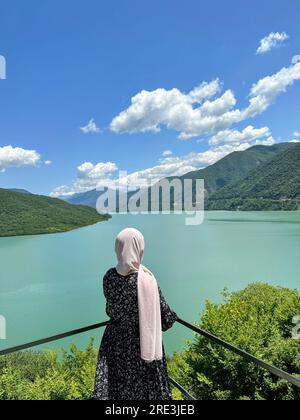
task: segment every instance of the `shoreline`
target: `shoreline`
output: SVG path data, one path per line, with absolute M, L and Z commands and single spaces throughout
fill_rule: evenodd
M 16 234 L 6 235 L 0 235 L 0 239 L 3 238 L 12 238 L 36 236 L 42 236 L 60 234 L 72 232 L 81 229 L 86 228 L 90 226 L 94 226 L 100 223 L 107 222 L 112 219 L 110 217 L 105 218 L 105 219 L 97 221 L 97 222 L 68 229 L 55 231 L 51 232 L 47 232 L 29 233 Z

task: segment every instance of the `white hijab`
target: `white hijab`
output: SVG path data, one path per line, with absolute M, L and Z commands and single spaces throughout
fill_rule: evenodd
M 115 250 L 118 258 L 118 264 L 116 268 L 118 273 L 124 277 L 132 273 L 138 272 L 138 295 L 139 317 L 140 335 L 141 357 L 144 361 L 151 362 L 157 360 L 162 360 L 163 356 L 162 339 L 162 333 L 161 312 L 159 291 L 156 279 L 152 273 L 145 267 L 142 264 L 144 253 L 145 243 L 143 235 L 137 229 L 124 229 L 118 236 L 116 240 Z

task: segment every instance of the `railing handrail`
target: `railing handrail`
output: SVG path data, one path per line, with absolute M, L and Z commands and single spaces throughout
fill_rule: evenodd
M 64 333 L 56 335 L 46 338 L 38 340 L 25 344 L 20 345 L 6 349 L 0 351 L 0 356 L 4 356 L 21 351 L 26 350 L 42 345 L 56 341 L 66 338 L 84 333 L 104 327 L 108 325 L 110 321 L 105 321 L 100 323 L 74 330 Z M 174 386 L 189 400 L 197 400 L 192 395 L 179 384 L 171 377 L 169 377 L 170 383 Z
M 244 358 L 280 378 L 285 380 L 299 388 L 300 388 L 300 380 L 294 376 L 272 365 L 261 360 L 249 353 L 243 350 L 198 327 L 181 319 L 177 319 L 178 323 L 221 346 Z M 101 328 L 109 324 L 109 320 L 101 323 L 96 324 L 60 334 L 50 337 L 25 344 L 2 350 L 0 350 L 0 356 L 4 356 L 16 352 L 25 350 L 59 340 Z M 191 395 L 172 379 L 173 385 L 181 387 L 183 389 L 177 388 L 183 390 L 189 395 L 191 399 L 195 399 Z
M 104 327 L 109 324 L 109 320 L 104 322 L 85 327 L 68 332 L 60 334 L 43 339 L 42 339 L 25 344 L 17 346 L 2 350 L 0 350 L 0 356 L 4 356 L 13 353 L 21 351 L 26 350 L 42 345 L 56 341 L 73 336 L 77 335 L 94 330 Z

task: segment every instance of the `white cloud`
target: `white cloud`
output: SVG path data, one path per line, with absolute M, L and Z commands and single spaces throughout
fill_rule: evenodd
M 96 134 L 101 132 L 101 130 L 97 125 L 94 119 L 91 119 L 87 125 L 83 127 L 80 128 L 81 131 L 86 134 L 92 133 Z
M 260 41 L 260 45 L 258 49 L 257 50 L 257 54 L 264 54 L 270 51 L 275 48 L 277 48 L 283 45 L 286 40 L 289 39 L 289 35 L 287 33 L 283 32 L 282 33 L 276 32 L 277 33 L 273 32 L 267 36 Z
M 164 125 L 168 128 L 181 132 L 181 138 L 188 138 L 192 131 L 195 131 L 195 135 L 211 131 L 211 119 L 215 116 L 221 115 L 225 112 L 233 107 L 236 103 L 233 93 L 230 91 L 225 92 L 221 97 L 213 101 L 208 99 L 217 94 L 221 90 L 221 85 L 218 79 L 208 83 L 204 82 L 200 86 L 193 89 L 190 93 L 186 94 L 175 88 L 170 90 L 160 89 L 151 92 L 143 90 L 132 98 L 130 107 L 114 118 L 111 124 L 111 130 L 116 133 L 128 133 L 145 132 L 149 131 L 156 132 L 160 131 L 160 125 Z
M 90 162 L 86 162 L 84 163 L 78 167 L 78 177 L 81 179 L 100 179 L 104 177 L 108 174 L 110 174 L 114 172 L 118 169 L 116 165 L 115 164 L 111 162 L 103 163 L 101 162 L 95 165 Z
M 189 97 L 190 97 L 192 103 L 200 103 L 207 99 L 211 98 L 218 94 L 221 90 L 221 86 L 222 86 L 219 79 L 215 79 L 215 80 L 209 83 L 205 82 L 196 87 L 189 93 Z
M 300 140 L 296 139 L 292 139 L 294 140 L 290 140 L 289 143 L 300 143 Z
M 267 126 L 259 129 L 256 129 L 251 125 L 247 127 L 242 131 L 234 130 L 225 130 L 219 132 L 208 141 L 212 145 L 216 145 L 222 143 L 236 143 L 251 142 L 256 140 L 270 135 L 270 130 Z
M 60 197 L 65 196 L 65 197 L 74 195 L 77 192 L 73 188 L 67 185 L 62 185 L 60 186 L 55 188 L 50 194 L 50 196 L 56 198 Z
M 252 86 L 250 94 L 251 98 L 264 98 L 269 105 L 279 94 L 286 91 L 287 87 L 291 86 L 294 82 L 300 79 L 300 63 L 296 63 L 296 64 L 286 68 L 281 69 L 279 72 L 271 76 L 268 76 L 260 80 Z
M 300 62 L 289 67 L 281 69 L 278 73 L 263 78 L 252 86 L 249 98 L 249 105 L 244 109 L 236 108 L 237 101 L 233 92 L 229 90 L 213 100 L 212 96 L 220 92 L 221 84 L 218 79 L 209 83 L 203 84 L 186 94 L 175 88 L 170 90 L 162 89 L 151 91 L 142 91 L 132 98 L 131 105 L 112 120 L 110 128 L 114 133 L 160 132 L 162 126 L 177 131 L 181 140 L 199 136 L 214 136 L 220 131 L 228 130 L 233 125 L 263 113 L 274 101 L 279 94 L 283 92 L 296 81 L 300 79 Z
M 170 150 L 165 150 L 162 154 L 162 156 L 166 157 L 169 156 L 173 155 L 173 152 Z
M 296 131 L 292 134 L 296 137 L 300 137 L 300 131 Z
M 51 165 L 52 165 L 53 162 L 51 160 L 47 160 L 43 163 L 46 163 L 44 164 L 48 166 Z
M 71 186 L 65 185 L 59 187 L 54 190 L 50 195 L 54 197 L 58 197 L 64 195 L 71 195 L 75 193 L 85 192 L 94 189 L 100 182 L 106 184 L 110 185 L 112 181 L 111 180 L 112 174 L 116 172 L 118 168 L 116 164 L 111 162 L 107 162 L 105 163 L 101 162 L 94 165 L 93 163 L 89 162 L 85 162 L 77 168 L 77 177 Z
M 41 158 L 40 154 L 33 150 L 28 150 L 18 147 L 6 146 L 4 147 L 0 147 L 0 172 L 4 172 L 8 169 L 14 167 L 36 166 L 41 162 Z
M 275 139 L 271 136 L 270 135 L 267 139 L 263 140 L 256 140 L 256 145 L 271 146 L 275 144 L 276 143 Z

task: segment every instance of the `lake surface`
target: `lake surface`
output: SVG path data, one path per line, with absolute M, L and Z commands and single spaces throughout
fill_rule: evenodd
M 0 341 L 0 348 L 9 347 L 106 320 L 104 297 L 102 293 L 102 278 L 108 268 L 115 265 L 114 240 L 120 230 L 129 226 L 136 227 L 144 233 L 147 247 L 145 263 L 154 272 L 169 303 L 181 317 L 191 322 L 198 319 L 207 298 L 218 303 L 221 299 L 220 294 L 225 286 L 233 291 L 242 289 L 251 282 L 264 282 L 300 290 L 300 260 L 299 256 L 300 234 L 300 212 L 251 212 L 247 213 L 207 212 L 204 223 L 199 226 L 186 226 L 184 215 L 143 215 L 139 216 L 121 215 L 114 216 L 111 221 L 67 233 L 51 235 L 8 238 L 0 238 L 0 315 L 7 317 L 7 340 Z M 184 347 L 184 338 L 191 338 L 190 333 L 181 326 L 177 326 L 165 336 L 166 349 L 169 354 Z M 67 347 L 72 341 L 84 347 L 91 336 L 100 339 L 101 332 L 96 332 L 55 343 L 55 347 Z

